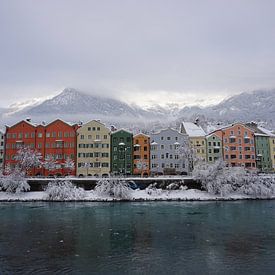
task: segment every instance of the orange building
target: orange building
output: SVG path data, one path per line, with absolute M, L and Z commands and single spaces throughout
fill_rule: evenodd
M 256 169 L 255 145 L 254 138 L 254 133 L 251 129 L 240 123 L 237 123 L 217 130 L 212 132 L 218 136 L 222 140 L 223 148 L 223 159 L 232 166 L 242 166 L 249 169 Z
M 137 175 L 146 176 L 150 175 L 150 137 L 144 134 L 141 133 L 134 136 L 133 138 L 134 154 L 133 152 L 134 158 L 134 172 L 133 170 L 134 175 Z
M 67 158 L 71 158 L 76 166 L 76 131 L 79 127 L 77 124 L 71 125 L 58 119 L 46 125 L 42 124 L 35 124 L 28 120 L 24 120 L 10 127 L 6 125 L 5 146 L 5 155 L 4 164 L 6 168 L 9 164 L 12 169 L 16 164 L 15 156 L 19 148 L 24 147 L 29 147 L 35 150 L 41 154 L 41 161 L 48 160 L 51 156 L 55 161 L 54 165 L 49 169 L 42 167 L 33 168 L 28 171 L 28 176 L 37 176 L 41 175 L 46 176 L 63 176 L 68 174 L 75 175 L 76 170 L 68 171 L 64 168 L 64 163 Z

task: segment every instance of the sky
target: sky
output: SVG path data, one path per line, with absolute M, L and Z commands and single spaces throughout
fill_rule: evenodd
M 217 102 L 229 96 L 245 91 L 275 88 L 275 1 L 271 0 L 149 0 L 108 0 L 46 0 L 0 0 L 0 93 L 1 97 L 0 106 L 4 107 L 14 102 L 55 95 L 67 86 L 89 93 L 112 97 L 140 105 L 175 103 L 183 105 L 197 104 L 204 105 Z

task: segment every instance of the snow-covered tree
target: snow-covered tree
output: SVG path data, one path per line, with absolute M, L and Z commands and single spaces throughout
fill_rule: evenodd
M 15 168 L 16 169 L 10 170 L 9 170 L 7 175 L 6 171 L 4 176 L 1 172 L 0 179 L 0 190 L 11 193 L 18 193 L 24 191 L 29 191 L 30 189 L 30 187 L 28 183 L 27 184 L 27 180 L 25 177 L 25 172 L 21 170 L 17 165 Z
M 180 143 L 177 150 L 179 157 L 179 159 L 187 166 L 186 168 L 188 172 L 192 172 L 194 168 L 195 165 L 199 162 L 199 158 L 197 156 L 196 151 L 190 144 L 189 140 L 187 139 L 183 141 L 181 145 Z
M 95 189 L 95 191 L 98 195 L 103 196 L 112 197 L 118 199 L 124 199 L 126 200 L 131 198 L 131 194 L 132 190 L 129 185 L 125 180 L 117 178 L 101 178 L 97 183 Z
M 17 152 L 15 156 L 15 160 L 17 161 L 17 168 L 19 169 L 26 174 L 27 174 L 30 169 L 33 168 L 40 167 L 42 164 L 42 160 L 41 162 L 42 157 L 40 153 L 35 150 L 30 148 L 30 147 L 25 146 L 25 147 L 20 148 Z
M 85 192 L 83 188 L 76 187 L 72 182 L 68 181 L 53 181 L 51 182 L 50 182 L 45 190 L 46 194 L 46 198 L 47 200 L 58 201 L 64 201 L 81 200 L 85 198 Z
M 71 172 L 75 169 L 75 165 L 74 161 L 70 158 L 69 157 L 65 160 L 64 165 L 64 167 L 67 172 L 68 170 L 68 174 L 70 174 L 70 172 Z
M 205 164 L 198 166 L 196 166 L 193 172 L 193 178 L 201 182 L 203 189 L 212 194 L 220 195 L 225 196 L 231 193 L 235 193 L 248 195 L 257 198 L 270 197 L 275 195 L 275 176 L 265 177 L 258 176 L 255 172 L 246 170 L 242 167 L 232 167 L 228 166 L 225 162 L 221 160 L 217 160 L 214 164 Z
M 45 159 L 45 161 L 43 163 L 44 168 L 48 170 L 55 170 L 56 166 L 58 162 L 55 159 L 53 155 L 48 155 Z

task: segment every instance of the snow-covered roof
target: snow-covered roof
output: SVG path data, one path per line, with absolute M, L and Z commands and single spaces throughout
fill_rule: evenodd
M 117 133 L 122 131 L 126 132 L 130 134 L 134 134 L 133 133 L 123 128 L 119 128 L 121 129 L 118 129 L 112 132 L 112 134 Z
M 271 137 L 275 137 L 275 133 L 267 129 L 260 126 L 258 126 L 259 130 L 260 130 L 265 134 Z
M 186 136 L 186 134 L 182 133 L 181 133 L 178 131 L 170 127 L 167 127 L 169 128 L 159 130 L 159 131 L 152 133 L 150 134 L 153 135 L 158 135 L 162 133 L 167 131 L 171 131 L 175 132 L 180 135 L 182 136 Z
M 182 122 L 182 126 L 184 129 L 184 130 L 189 137 L 202 137 L 206 135 L 205 131 L 203 130 L 201 126 L 196 125 L 195 123 L 189 122 Z
M 143 133 L 138 133 L 134 135 L 134 138 L 140 136 L 144 136 L 148 138 L 150 138 L 150 136 Z

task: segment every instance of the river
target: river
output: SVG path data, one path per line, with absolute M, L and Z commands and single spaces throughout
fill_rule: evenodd
M 206 202 L 154 202 L 134 203 L 128 202 L 118 203 L 49 203 L 45 202 L 23 203 L 0 203 L 0 274 L 152 274 L 275 274 L 275 201 L 266 201 Z

